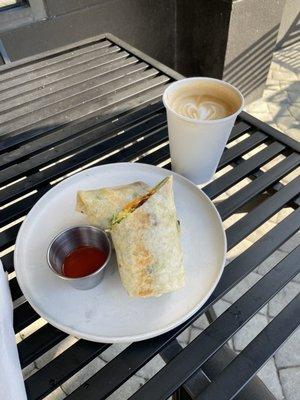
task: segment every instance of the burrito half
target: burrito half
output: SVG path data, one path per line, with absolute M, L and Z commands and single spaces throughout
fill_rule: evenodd
M 134 182 L 129 184 L 107 188 L 102 188 L 97 190 L 79 191 L 77 193 L 77 199 L 76 210 L 86 215 L 90 224 L 94 225 L 103 229 L 109 229 L 112 218 L 118 212 L 129 202 L 138 196 L 145 194 L 149 190 L 149 186 L 143 182 Z
M 172 175 L 162 181 L 144 195 L 137 198 L 127 204 L 112 220 L 111 233 L 117 257 L 119 271 L 122 283 L 130 296 L 144 297 L 157 296 L 179 289 L 184 286 L 184 276 L 183 257 L 180 240 L 180 231 L 177 219 L 172 187 Z

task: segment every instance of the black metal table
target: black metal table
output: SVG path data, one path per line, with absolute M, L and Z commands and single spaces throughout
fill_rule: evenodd
M 39 198 L 57 182 L 70 174 L 88 166 L 121 161 L 143 162 L 170 168 L 165 111 L 160 98 L 167 83 L 181 76 L 112 36 L 107 34 L 0 68 L 0 250 L 4 267 L 9 273 L 13 272 L 13 246 L 23 218 Z M 181 326 L 159 337 L 129 346 L 70 395 L 67 399 L 105 399 L 157 354 L 161 354 L 167 365 L 130 398 L 135 400 L 166 399 L 177 390 L 177 398 L 230 399 L 247 394 L 252 379 L 257 372 L 295 330 L 300 322 L 300 296 L 295 297 L 239 355 L 226 358 L 224 344 L 300 271 L 300 250 L 299 246 L 264 276 L 183 350 L 176 337 L 294 234 L 300 227 L 300 177 L 296 176 L 289 184 L 282 184 L 280 180 L 300 165 L 300 145 L 269 126 L 243 112 L 238 118 L 219 166 L 219 171 L 229 165 L 234 167 L 202 189 L 214 200 L 246 177 L 251 179 L 250 183 L 216 205 L 224 221 L 264 193 L 264 201 L 250 209 L 245 216 L 227 229 L 228 250 L 232 249 L 252 232 L 285 207 L 293 207 L 293 212 L 227 265 L 219 285 L 205 306 Z M 29 399 L 42 399 L 106 349 L 108 345 L 79 340 L 27 379 L 25 383 Z M 18 344 L 21 363 L 24 368 L 66 338 L 66 334 L 47 323 Z M 16 334 L 40 318 L 23 297 L 15 277 L 11 274 L 9 283 L 16 306 L 14 310 L 14 327 Z M 270 394 L 262 384 L 260 390 L 250 398 L 271 398 Z M 261 167 L 280 154 L 284 159 L 267 170 Z M 268 145 L 248 159 L 245 155 L 262 144 Z M 212 368 L 219 355 L 224 362 L 220 367 Z M 243 136 L 244 140 L 234 141 Z

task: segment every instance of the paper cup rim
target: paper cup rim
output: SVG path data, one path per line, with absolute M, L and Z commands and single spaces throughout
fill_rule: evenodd
M 181 119 L 185 120 L 185 121 L 194 123 L 199 124 L 212 124 L 221 123 L 225 122 L 234 118 L 243 110 L 244 104 L 244 98 L 240 90 L 228 82 L 223 80 L 207 77 L 191 77 L 189 78 L 185 78 L 172 82 L 165 90 L 162 97 L 163 103 L 166 109 Z M 239 96 L 241 100 L 241 104 L 238 110 L 232 114 L 223 118 L 216 119 L 212 120 L 207 120 L 195 119 L 184 116 L 178 113 L 171 108 L 167 101 L 168 90 L 169 91 L 171 87 L 179 85 L 187 81 L 211 81 L 221 83 L 221 84 L 230 88 L 236 92 Z

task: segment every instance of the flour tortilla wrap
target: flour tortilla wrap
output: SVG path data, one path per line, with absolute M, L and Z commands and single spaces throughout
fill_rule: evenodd
M 177 219 L 172 187 L 172 175 L 162 181 L 145 195 L 134 200 L 125 206 L 122 211 L 115 216 L 112 221 L 111 233 L 117 257 L 119 271 L 122 283 L 130 296 L 143 297 L 158 296 L 182 288 L 184 284 L 184 276 L 183 257 L 180 240 L 180 231 Z
M 143 182 L 134 182 L 129 184 L 107 188 L 102 188 L 97 190 L 79 191 L 77 193 L 77 199 L 76 210 L 86 215 L 90 224 L 106 230 L 110 228 L 110 224 L 113 216 L 117 213 L 130 201 L 139 196 L 144 194 L 149 190 L 149 186 Z

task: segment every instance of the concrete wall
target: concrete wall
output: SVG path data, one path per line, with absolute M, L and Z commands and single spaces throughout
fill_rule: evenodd
M 240 88 L 246 98 L 246 102 L 250 102 L 262 95 L 264 85 L 267 76 L 276 42 L 285 0 L 238 0 L 234 1 L 218 0 L 189 0 L 177 0 L 177 24 L 176 69 L 181 73 L 188 76 L 201 75 L 225 79 Z
M 175 52 L 175 0 L 167 0 L 161 1 L 151 0 L 52 0 L 46 0 L 48 20 L 37 22 L 0 34 L 0 38 L 11 60 L 15 60 L 35 54 L 106 32 L 110 32 L 169 66 L 174 66 Z
M 185 76 L 200 75 L 204 75 L 214 77 L 222 77 L 224 59 L 226 51 L 226 47 L 231 10 L 231 1 L 209 0 L 177 0 L 177 42 L 176 69 Z
M 285 0 L 242 0 L 233 2 L 232 7 L 224 67 L 223 79 L 224 79 L 237 86 L 247 98 L 247 103 L 261 96 L 268 72 L 276 42 Z
M 39 22 L 33 22 L 16 29 L 0 33 L 0 40 L 11 60 L 15 60 L 68 44 L 106 32 L 110 32 L 186 76 L 208 76 L 225 79 L 239 87 L 245 95 L 247 103 L 261 96 L 268 71 L 280 26 L 279 38 L 286 39 L 291 23 L 295 25 L 297 5 L 300 9 L 300 0 L 287 0 L 281 27 L 280 23 L 285 0 L 44 0 L 47 19 Z M 276 44 L 282 46 L 282 40 Z
M 111 0 L 43 0 L 46 5 L 47 12 L 49 16 L 56 16 L 65 14 L 92 6 L 96 6 L 101 5 L 105 3 L 107 3 Z

